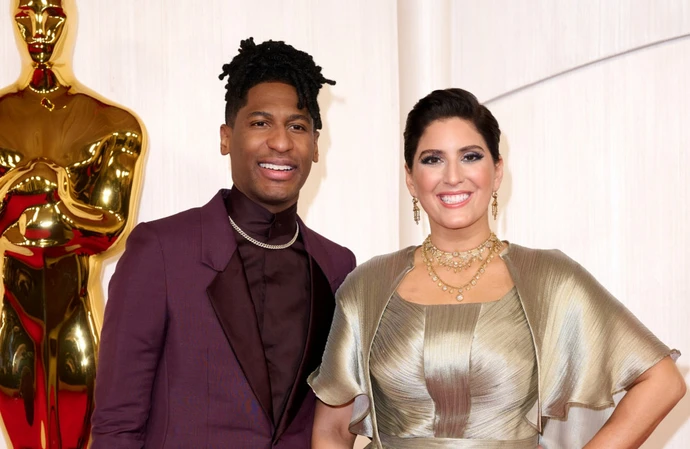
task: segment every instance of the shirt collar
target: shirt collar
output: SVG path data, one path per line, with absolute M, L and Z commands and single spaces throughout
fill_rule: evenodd
M 235 186 L 223 197 L 228 214 L 239 227 L 245 232 L 256 239 L 265 243 L 274 244 L 284 243 L 295 235 L 297 224 L 297 203 L 290 207 L 278 213 L 274 214 L 250 199 Z

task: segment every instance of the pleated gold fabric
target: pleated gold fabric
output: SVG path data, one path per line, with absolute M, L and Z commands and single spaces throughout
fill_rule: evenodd
M 460 439 L 472 439 L 475 445 L 480 440 L 485 444 L 501 439 L 503 443 L 534 438 L 538 433 L 524 418 L 535 401 L 537 394 L 536 361 L 528 325 L 516 291 L 514 289 L 500 300 L 488 303 L 427 306 L 408 302 L 394 294 L 385 311 L 372 346 L 370 363 L 374 401 L 377 405 L 377 422 L 382 441 L 409 438 L 420 444 L 420 438 L 452 439 L 454 445 L 460 444 Z
M 583 268 L 560 251 L 531 249 L 510 243 L 501 255 L 512 276 L 526 320 L 537 363 L 537 400 L 526 416 L 541 433 L 544 422 L 550 418 L 567 419 L 568 407 L 575 406 L 597 409 L 614 406 L 612 395 L 630 385 L 637 377 L 671 352 L 669 348 L 661 342 Z M 336 295 L 336 312 L 321 365 L 307 380 L 316 394 L 323 402 L 332 405 L 341 405 L 356 400 L 350 427 L 351 432 L 372 438 L 372 448 L 383 448 L 379 434 L 377 402 L 373 393 L 370 366 L 372 345 L 387 307 L 402 278 L 412 269 L 415 246 L 397 252 L 376 257 L 358 267 L 347 278 Z
M 381 435 L 381 447 L 384 449 L 535 449 L 538 444 L 538 436 L 536 433 L 534 436 L 526 439 L 506 441 L 498 440 L 464 439 L 440 438 L 404 438 L 392 437 L 385 435 Z M 375 448 L 374 443 L 370 443 L 365 449 Z

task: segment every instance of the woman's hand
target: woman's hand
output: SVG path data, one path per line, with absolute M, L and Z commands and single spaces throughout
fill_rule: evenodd
M 312 437 L 312 443 L 311 447 L 314 449 L 339 449 L 344 448 L 351 449 L 355 443 L 356 436 L 349 431 L 349 425 L 354 405 L 354 401 L 344 405 L 333 407 L 325 404 L 317 399 L 315 414 Z

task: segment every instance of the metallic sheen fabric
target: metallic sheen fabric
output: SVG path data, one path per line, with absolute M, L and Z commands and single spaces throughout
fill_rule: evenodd
M 382 449 L 535 449 L 538 444 L 538 435 L 535 436 L 519 440 L 504 441 L 498 440 L 468 439 L 438 438 L 433 437 L 427 438 L 406 438 L 392 437 L 385 435 L 381 435 Z M 364 449 L 375 449 L 374 442 Z
M 647 329 L 618 301 L 614 298 L 582 267 L 559 251 L 534 250 L 510 243 L 501 255 L 512 276 L 529 329 L 529 335 L 522 338 L 531 339 L 537 364 L 537 401 L 525 416 L 540 433 L 549 428 L 543 424 L 551 418 L 566 420 L 570 406 L 600 409 L 613 406 L 613 394 L 626 388 L 641 374 L 672 352 Z M 308 380 L 319 399 L 330 405 L 345 404 L 354 399 L 354 410 L 350 426 L 352 432 L 372 438 L 372 448 L 382 448 L 377 399 L 373 392 L 371 372 L 372 343 L 381 325 L 383 313 L 402 279 L 412 268 L 415 246 L 394 253 L 377 257 L 359 266 L 350 274 L 337 293 L 337 304 L 331 331 L 321 365 Z M 572 446 L 553 441 L 553 448 L 564 448 Z
M 408 302 L 394 294 L 385 311 L 372 346 L 370 363 L 374 401 L 377 405 L 377 423 L 382 437 L 462 439 L 515 441 L 537 436 L 537 431 L 525 420 L 525 416 L 536 400 L 536 360 L 528 326 L 515 289 L 499 300 L 482 304 L 462 304 L 427 306 Z
M 16 448 L 86 448 L 89 438 L 99 332 L 103 303 L 100 290 L 100 260 L 130 228 L 136 204 L 146 138 L 143 126 L 133 113 L 112 104 L 78 83 L 71 71 L 71 55 L 76 15 L 74 0 L 12 0 L 15 32 L 22 57 L 21 73 L 16 83 L 0 91 L 0 268 L 3 278 L 0 306 L 0 415 L 11 445 Z

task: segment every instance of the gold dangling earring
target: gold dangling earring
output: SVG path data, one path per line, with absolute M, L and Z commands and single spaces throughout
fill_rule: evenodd
M 417 198 L 416 197 L 412 197 L 413 209 L 413 214 L 415 223 L 418 225 L 420 220 L 420 209 L 418 204 L 419 202 Z
M 492 208 L 492 214 L 495 221 L 497 218 L 498 206 L 498 202 L 497 200 L 498 196 L 497 192 L 493 192 L 492 197 L 493 197 Z

